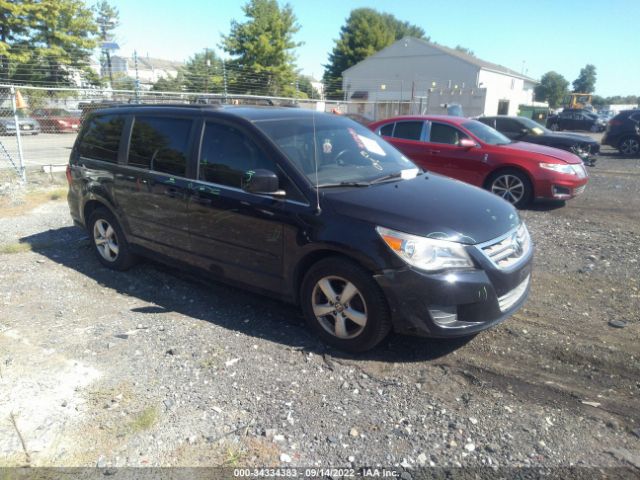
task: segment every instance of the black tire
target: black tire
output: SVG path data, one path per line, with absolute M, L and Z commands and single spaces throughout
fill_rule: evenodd
M 136 263 L 137 259 L 132 252 L 119 223 L 113 214 L 105 208 L 97 208 L 91 213 L 88 223 L 88 232 L 92 243 L 93 249 L 101 263 L 108 268 L 121 271 L 127 270 Z M 99 231 L 101 227 L 106 233 L 110 230 L 105 225 L 113 229 L 112 236 L 105 235 L 106 239 L 110 237 L 111 241 L 103 242 L 102 246 L 108 243 L 112 246 L 108 249 L 112 256 L 112 260 L 108 260 L 109 254 L 104 253 L 105 248 L 98 245 L 100 242 Z M 112 249 L 114 244 L 117 249 L 117 254 Z
M 485 188 L 491 192 L 501 197 L 513 205 L 517 208 L 523 208 L 529 205 L 533 198 L 533 187 L 529 179 L 526 174 L 516 169 L 502 169 L 504 170 L 499 170 L 490 175 L 485 184 Z M 518 198 L 514 198 L 515 192 L 507 193 L 505 189 L 504 193 L 499 189 L 501 185 L 510 180 L 508 177 L 514 177 L 518 179 L 522 186 L 522 195 Z
M 640 137 L 634 136 L 628 136 L 621 139 L 618 145 L 618 149 L 621 155 L 628 157 L 640 156 Z
M 301 305 L 307 324 L 324 342 L 341 350 L 355 353 L 369 350 L 376 346 L 389 334 L 392 325 L 390 311 L 383 293 L 369 272 L 350 260 L 340 257 L 330 257 L 319 261 L 310 268 L 303 279 L 300 292 Z M 317 317 L 313 306 L 323 308 L 315 303 L 321 296 L 328 307 L 331 302 L 325 296 L 319 282 L 327 280 L 336 288 L 335 293 L 338 293 L 337 303 L 331 305 L 340 311 Z M 347 281 L 358 292 L 342 305 L 339 297 L 347 288 L 339 289 L 342 280 Z M 330 333 L 331 321 L 334 326 L 334 332 L 338 330 L 336 315 L 340 315 L 345 326 L 344 332 L 353 335 L 348 338 L 341 338 L 335 333 Z M 357 324 L 350 319 L 354 312 L 361 316 L 364 310 L 365 325 Z

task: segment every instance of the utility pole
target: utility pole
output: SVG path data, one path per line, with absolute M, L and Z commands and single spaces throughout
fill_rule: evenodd
M 205 62 L 206 66 L 205 83 L 205 93 L 208 93 L 209 85 L 209 79 L 211 62 L 209 56 L 209 52 L 208 48 L 205 48 Z
M 138 67 L 138 57 L 137 52 L 138 51 L 134 50 L 134 58 L 135 80 L 135 97 L 136 103 L 139 103 L 139 99 L 140 95 L 139 96 L 140 85 Z
M 223 85 L 224 99 L 224 103 L 227 103 L 227 93 L 228 95 L 227 88 L 227 77 L 225 60 L 223 59 L 222 59 L 223 79 Z

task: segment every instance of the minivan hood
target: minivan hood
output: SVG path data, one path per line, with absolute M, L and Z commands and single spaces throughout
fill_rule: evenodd
M 324 197 L 339 214 L 366 221 L 373 225 L 385 227 L 403 232 L 426 237 L 444 239 L 470 244 L 482 243 L 500 236 L 517 226 L 521 222 L 514 207 L 497 196 L 481 189 L 453 179 L 428 172 L 413 179 L 338 190 L 324 189 Z
M 513 150 L 516 155 L 526 155 L 526 153 L 533 153 L 547 156 L 571 164 L 579 164 L 583 162 L 579 157 L 569 152 L 555 148 L 542 145 L 524 142 L 515 142 L 502 146 L 505 150 Z M 504 154 L 509 152 L 503 151 Z

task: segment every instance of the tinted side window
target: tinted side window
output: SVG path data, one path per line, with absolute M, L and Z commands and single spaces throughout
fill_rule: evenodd
M 518 133 L 525 127 L 517 121 L 512 119 L 506 118 L 497 118 L 496 121 L 496 129 L 501 132 Z
M 385 136 L 392 136 L 393 131 L 394 123 L 389 123 L 391 124 L 384 125 L 384 126 L 380 128 L 380 135 Z
M 135 118 L 131 139 L 128 161 L 129 165 L 179 176 L 185 176 L 188 155 L 189 137 L 193 120 L 156 117 L 148 117 L 140 116 Z
M 477 119 L 477 120 L 493 128 L 496 128 L 495 121 L 493 118 L 482 117 L 480 118 Z
M 411 140 L 420 140 L 423 126 L 423 121 L 405 121 L 403 122 L 396 122 L 395 127 L 393 134 L 394 138 L 399 138 Z
M 430 133 L 430 141 L 434 143 L 457 145 L 462 138 L 467 138 L 469 137 L 459 130 L 449 125 L 434 122 L 431 126 Z
M 114 115 L 103 115 L 94 117 L 90 119 L 83 136 L 79 145 L 79 154 L 84 157 L 113 163 L 117 163 L 118 153 L 120 140 L 125 120 L 124 116 Z
M 278 173 L 278 169 L 273 161 L 265 156 L 257 146 L 239 130 L 232 126 L 212 123 L 206 123 L 199 164 L 199 180 L 215 183 L 242 189 L 246 171 L 262 168 Z

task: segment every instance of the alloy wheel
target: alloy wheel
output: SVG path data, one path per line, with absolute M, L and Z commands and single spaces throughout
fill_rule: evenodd
M 336 337 L 342 339 L 352 339 L 361 334 L 367 323 L 367 308 L 363 296 L 353 283 L 341 277 L 335 276 L 328 276 L 320 279 L 316 284 L 312 293 L 312 309 L 317 320 L 324 330 Z
M 627 155 L 637 155 L 640 151 L 640 143 L 637 139 L 633 138 L 624 139 L 620 145 L 620 150 L 622 154 Z
M 525 196 L 525 186 L 521 180 L 521 179 L 514 175 L 507 174 L 499 176 L 495 179 L 491 186 L 491 192 L 501 197 L 512 204 L 518 203 Z
M 109 222 L 103 219 L 99 219 L 95 221 L 93 230 L 94 242 L 99 253 L 102 257 L 109 262 L 114 262 L 117 260 L 119 252 L 118 239 L 115 230 L 109 223 Z

